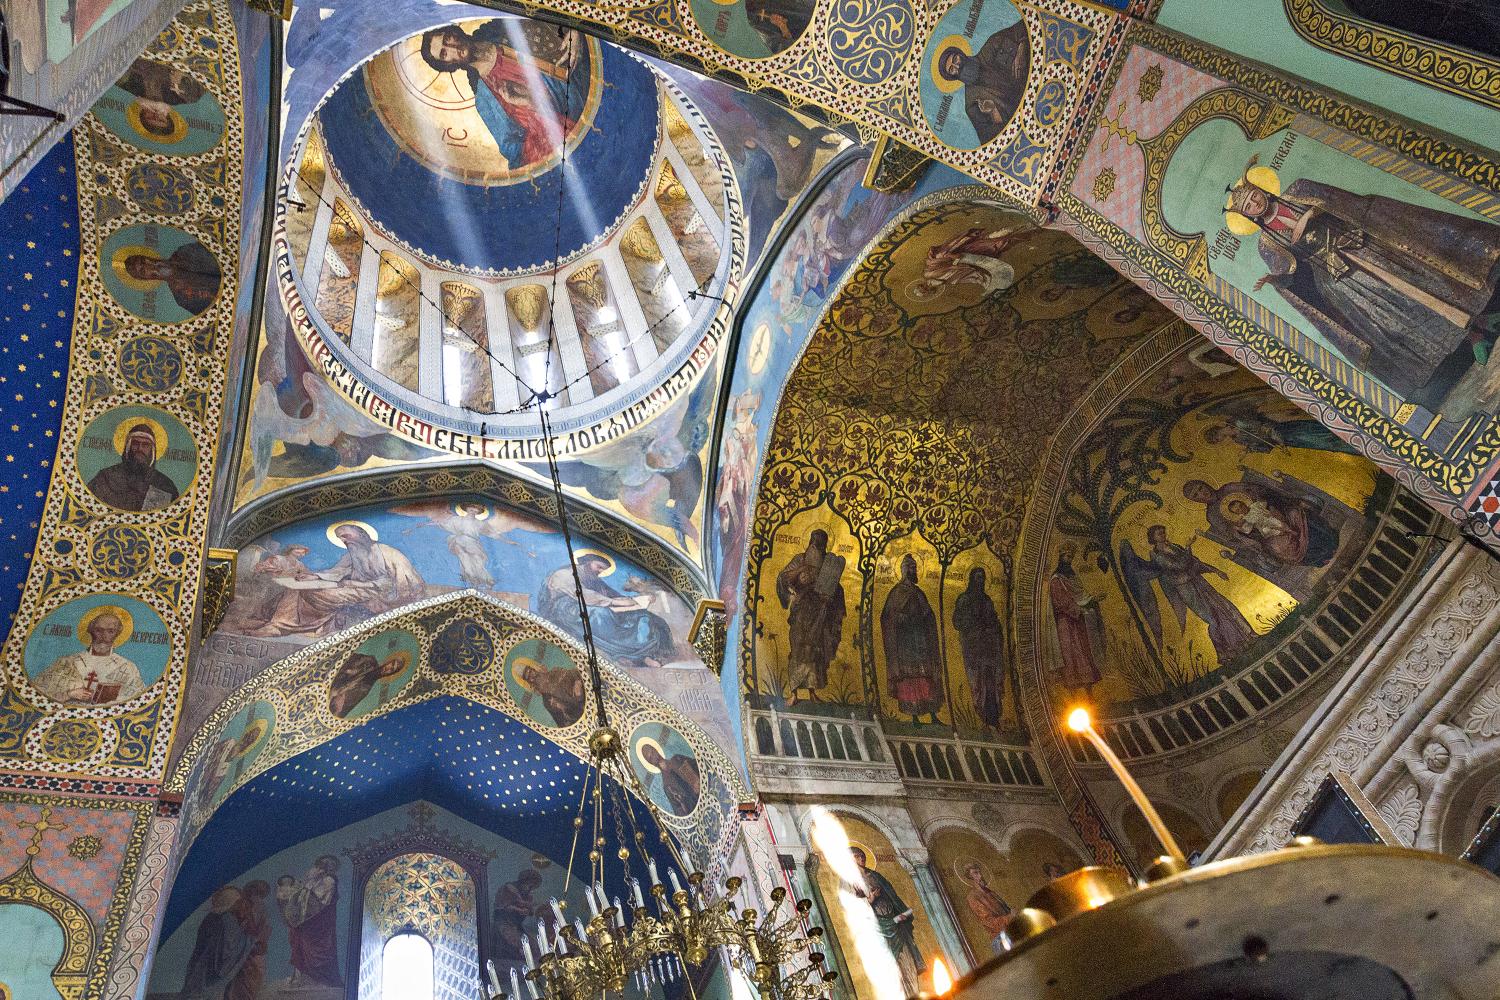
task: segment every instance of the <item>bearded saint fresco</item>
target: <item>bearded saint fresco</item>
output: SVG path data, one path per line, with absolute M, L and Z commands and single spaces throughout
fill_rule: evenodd
M 1069 541 L 1060 547 L 1057 563 L 1048 582 L 1048 595 L 1053 614 L 1060 659 L 1060 680 L 1065 687 L 1088 694 L 1102 678 L 1100 668 L 1103 646 L 1103 626 L 1098 596 L 1086 592 L 1078 579 L 1073 563 L 1077 556 L 1077 547 Z
M 565 47 L 554 63 L 533 57 L 517 23 L 501 19 L 486 21 L 470 34 L 457 24 L 426 31 L 421 38 L 421 56 L 429 66 L 440 73 L 465 72 L 475 97 L 475 107 L 512 171 L 542 162 L 559 153 L 582 115 L 589 87 L 590 74 L 583 37 L 573 30 L 564 34 Z
M 967 588 L 956 598 L 952 615 L 952 623 L 959 636 L 961 655 L 975 710 L 982 724 L 997 729 L 1001 724 L 1005 667 L 1005 640 L 994 601 L 986 591 L 986 570 L 977 565 L 970 570 Z M 1019 702 L 1015 706 L 1019 715 Z
M 919 586 L 916 559 L 910 554 L 903 557 L 900 566 L 901 577 L 888 594 L 880 615 L 881 636 L 886 662 L 888 694 L 899 703 L 901 712 L 918 721 L 921 715 L 929 715 L 933 723 L 937 723 L 937 713 L 945 700 L 943 680 L 944 665 L 939 645 L 936 619 L 929 601 Z
M 395 608 L 426 596 L 426 584 L 407 555 L 391 545 L 376 541 L 368 529 L 357 523 L 338 524 L 333 533 L 347 551 L 332 567 L 322 571 L 301 570 L 288 577 L 275 578 L 284 589 L 265 621 L 245 623 L 244 634 L 257 636 L 326 635 L 370 615 Z
M 126 73 L 115 85 L 138 98 L 137 112 L 141 126 L 148 133 L 159 138 L 170 137 L 176 130 L 173 107 L 192 104 L 204 97 L 205 88 L 185 72 L 176 68 L 144 58 L 138 58 Z
M 957 42 L 951 43 L 936 56 L 936 73 L 943 79 L 962 87 L 965 110 L 981 145 L 995 138 L 1013 116 L 1025 91 L 1030 63 L 1029 36 L 1023 19 L 987 36 L 977 53 L 970 54 Z
M 278 879 L 275 892 L 276 904 L 288 928 L 288 945 L 292 970 L 290 985 L 344 986 L 338 959 L 337 929 L 339 888 L 337 859 L 330 854 L 317 858 L 301 880 L 287 873 Z
M 626 595 L 606 582 L 602 577 L 611 567 L 610 560 L 598 554 L 582 553 L 575 562 L 582 587 L 592 637 L 598 648 L 612 658 L 630 667 L 662 667 L 674 658 L 675 645 L 668 622 L 648 607 L 652 602 L 649 594 Z M 565 566 L 549 574 L 537 597 L 536 611 L 549 620 L 560 624 L 577 635 L 579 631 L 577 597 L 571 568 Z
M 176 484 L 156 467 L 157 456 L 157 441 L 153 429 L 147 423 L 136 423 L 127 432 L 120 453 L 120 461 L 102 469 L 88 480 L 87 486 L 99 499 L 119 509 L 129 511 L 149 511 L 165 507 L 177 499 L 181 493 Z
M 789 707 L 798 704 L 799 692 L 806 691 L 810 699 L 816 700 L 815 692 L 827 686 L 829 666 L 840 645 L 846 608 L 845 594 L 841 582 L 845 561 L 841 556 L 828 552 L 828 533 L 821 528 L 810 533 L 806 549 L 791 559 L 776 577 L 776 593 L 782 608 L 788 611 L 787 623 L 790 652 L 787 668 L 788 679 L 785 693 Z
M 1251 159 L 1241 179 L 1230 188 L 1226 207 L 1231 227 L 1258 233 L 1258 250 L 1270 272 L 1256 281 L 1255 290 L 1269 286 L 1297 310 L 1344 355 L 1406 399 L 1435 407 L 1473 363 L 1487 365 L 1500 327 L 1500 225 L 1379 195 L 1361 194 L 1304 177 L 1282 189 L 1275 173 Z
M 866 900 L 875 918 L 878 931 L 886 943 L 899 971 L 903 994 L 909 996 L 918 996 L 924 963 L 915 941 L 913 909 L 902 898 L 888 879 L 868 865 L 868 858 L 863 848 L 851 846 L 850 853 L 858 868 L 861 882 L 853 887 L 856 894 Z

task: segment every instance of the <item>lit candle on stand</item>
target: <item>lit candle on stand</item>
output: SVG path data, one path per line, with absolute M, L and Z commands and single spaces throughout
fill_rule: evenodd
M 1086 708 L 1079 707 L 1072 710 L 1067 717 L 1067 725 L 1070 730 L 1086 738 L 1105 761 L 1142 813 L 1148 824 L 1168 855 L 1179 864 L 1186 864 L 1185 857 L 1170 831 L 1143 791 L 1113 751 L 1099 734 L 1094 730 L 1089 712 Z

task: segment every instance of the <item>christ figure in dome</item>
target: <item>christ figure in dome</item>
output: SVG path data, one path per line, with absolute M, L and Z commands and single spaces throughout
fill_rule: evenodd
M 465 71 L 475 96 L 475 108 L 513 171 L 541 162 L 559 153 L 581 117 L 589 88 L 589 70 L 582 37 L 575 31 L 566 32 L 557 61 L 548 62 L 532 53 L 525 35 L 512 23 L 501 19 L 486 22 L 470 34 L 458 25 L 449 25 L 423 33 L 420 52 L 427 65 L 441 73 Z

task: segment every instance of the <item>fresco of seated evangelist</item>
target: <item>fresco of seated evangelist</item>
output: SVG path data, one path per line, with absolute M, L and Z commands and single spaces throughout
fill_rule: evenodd
M 1194 354 L 1183 354 L 1115 404 L 1071 454 L 1058 507 L 1044 542 L 1041 595 L 1035 619 L 1044 670 L 1059 704 L 1081 697 L 1120 711 L 1164 703 L 1253 664 L 1294 631 L 1347 580 L 1370 540 L 1394 484 L 1328 429 L 1241 370 Z
M 235 596 L 222 623 L 208 641 L 207 662 L 188 709 L 189 721 L 206 716 L 213 704 L 271 663 L 314 641 L 417 601 L 470 587 L 537 614 L 574 636 L 582 637 L 574 586 L 562 537 L 552 525 L 478 497 L 458 495 L 346 510 L 281 528 L 246 545 L 238 556 Z M 682 598 L 637 564 L 603 549 L 579 547 L 576 554 L 593 638 L 601 654 L 674 703 L 716 735 L 725 727 L 716 682 L 686 640 L 694 613 Z

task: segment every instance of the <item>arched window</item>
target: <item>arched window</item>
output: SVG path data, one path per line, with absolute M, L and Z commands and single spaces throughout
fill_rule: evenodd
M 1413 35 L 1447 43 L 1500 58 L 1500 7 L 1492 0 L 1344 0 L 1351 13 L 1366 19 Z
M 433 949 L 425 937 L 413 931 L 405 931 L 390 938 L 385 945 L 382 958 L 382 1000 L 434 1000 L 434 972 Z
M 480 983 L 475 885 L 467 871 L 456 860 L 436 853 L 416 852 L 393 857 L 374 870 L 365 882 L 360 937 L 358 1000 L 474 1000 Z M 410 966 L 416 966 L 418 979 L 409 981 Z M 401 979 L 391 980 L 393 967 Z M 407 982 L 417 983 L 410 991 Z

